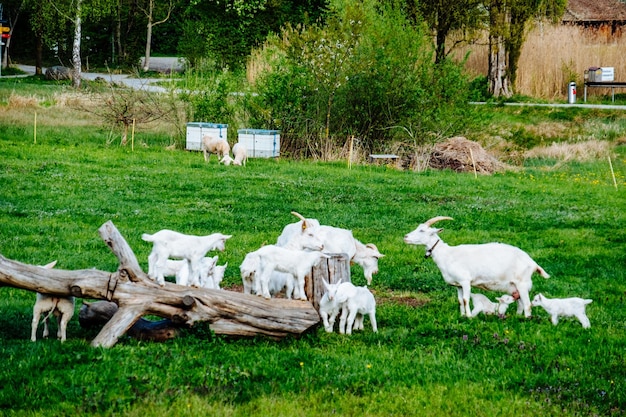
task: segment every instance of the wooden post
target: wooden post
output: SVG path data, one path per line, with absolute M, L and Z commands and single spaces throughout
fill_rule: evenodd
M 319 302 L 326 291 L 325 287 L 322 281 L 323 278 L 330 284 L 337 283 L 340 279 L 343 282 L 351 282 L 350 273 L 350 264 L 347 254 L 341 253 L 337 254 L 329 254 L 331 258 L 324 259 L 316 266 L 312 268 L 311 275 L 306 277 L 305 284 L 305 291 L 307 295 L 307 299 L 312 303 L 315 309 L 319 311 Z

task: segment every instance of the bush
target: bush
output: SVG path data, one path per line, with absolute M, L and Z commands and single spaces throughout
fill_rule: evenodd
M 466 124 L 468 83 L 459 66 L 450 62 L 434 66 L 432 42 L 422 25 L 412 26 L 402 10 L 388 5 L 380 5 L 373 1 L 345 4 L 337 0 L 332 5 L 324 26 L 287 27 L 280 37 L 271 37 L 255 56 L 255 65 L 264 69 L 252 79 L 258 95 L 247 101 L 246 110 L 254 120 L 266 123 L 265 128 L 280 129 L 295 153 L 327 158 L 330 149 L 340 148 L 348 136 L 355 135 L 367 151 L 389 148 L 391 142 L 407 140 L 407 130 L 415 145 L 460 133 Z

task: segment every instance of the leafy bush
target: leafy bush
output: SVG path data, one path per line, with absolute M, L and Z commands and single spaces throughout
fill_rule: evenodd
M 324 26 L 287 27 L 280 37 L 269 38 L 262 50 L 257 52 L 254 58 L 264 64 L 259 67 L 266 68 L 252 79 L 258 95 L 246 101 L 246 110 L 254 120 L 266 122 L 265 128 L 278 128 L 292 147 L 290 151 L 327 158 L 330 150 L 342 146 L 347 136 L 355 135 L 367 151 L 388 148 L 392 141 L 408 139 L 406 133 L 420 144 L 458 133 L 464 129 L 467 111 L 468 83 L 459 66 L 449 62 L 434 66 L 432 44 L 422 25 L 412 26 L 402 11 L 389 5 L 381 5 L 371 0 L 357 3 L 333 2 Z

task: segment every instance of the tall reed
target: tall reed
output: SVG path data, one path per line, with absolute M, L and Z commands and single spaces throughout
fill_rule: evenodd
M 534 24 L 528 33 L 521 52 L 515 90 L 519 94 L 548 99 L 564 98 L 567 94 L 567 86 L 570 81 L 575 81 L 579 87 L 579 97 L 582 92 L 584 70 L 594 66 L 615 67 L 615 81 L 626 81 L 626 36 L 621 36 L 620 32 L 613 34 L 605 30 L 595 30 L 569 25 L 553 25 L 539 22 Z M 471 74 L 486 75 L 488 67 L 488 43 L 485 35 L 480 41 L 455 51 L 454 56 L 460 58 L 470 53 L 466 63 L 466 68 Z M 606 94 L 606 91 L 594 90 L 588 93 L 599 94 Z

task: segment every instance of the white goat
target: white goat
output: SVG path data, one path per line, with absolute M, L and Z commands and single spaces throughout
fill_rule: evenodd
M 321 318 L 326 332 L 332 333 L 337 316 L 341 310 L 341 304 L 337 298 L 337 291 L 341 283 L 341 280 L 334 284 L 330 284 L 323 278 L 323 283 L 327 291 L 323 295 L 319 302 L 319 313 Z
M 237 143 L 233 146 L 232 151 L 234 156 L 234 160 L 232 161 L 234 165 L 245 166 L 248 158 L 247 154 L 247 150 L 244 144 L 240 143 Z
M 266 245 L 256 251 L 259 261 L 259 278 L 260 295 L 267 299 L 270 299 L 269 287 L 271 276 L 274 271 L 284 272 L 292 275 L 297 282 L 298 299 L 307 300 L 306 294 L 304 288 L 306 275 L 311 272 L 311 268 L 318 264 L 324 258 L 329 258 L 329 256 L 319 251 L 309 251 L 288 249 L 274 245 Z
M 337 301 L 341 303 L 341 307 L 342 311 L 340 321 L 339 329 L 340 333 L 351 334 L 353 330 L 363 330 L 363 325 L 364 315 L 369 315 L 373 331 L 377 333 L 376 310 L 376 302 L 374 297 L 370 290 L 365 286 L 361 287 L 356 287 L 350 283 L 341 283 L 336 293 Z
M 310 226 L 310 222 L 306 221 L 301 223 L 300 227 L 292 233 L 282 246 L 287 249 L 298 250 L 322 251 L 324 247 L 322 242 L 313 231 L 315 227 Z M 260 273 L 260 262 L 257 251 L 247 253 L 240 267 L 240 270 L 245 294 L 249 294 L 253 293 L 261 295 L 262 291 L 258 277 Z M 268 286 L 268 291 L 271 293 L 278 288 L 277 292 L 280 292 L 280 288 L 284 288 L 287 284 L 284 280 L 284 277 L 279 274 L 272 273 Z M 297 285 L 293 290 L 294 298 L 300 298 L 301 294 Z M 289 286 L 287 286 L 286 297 L 292 292 Z M 300 216 L 295 211 L 291 213 Z
M 378 251 L 374 244 L 369 244 L 365 245 L 353 237 L 352 231 L 331 226 L 321 225 L 317 219 L 307 219 L 295 212 L 291 212 L 302 220 L 288 225 L 283 230 L 276 243 L 279 246 L 284 246 L 289 240 L 295 234 L 305 225 L 312 230 L 315 235 L 324 243 L 324 253 L 345 253 L 350 261 L 360 265 L 363 269 L 368 285 L 371 285 L 372 275 L 378 273 L 378 260 L 385 256 Z
M 478 293 L 472 293 L 470 296 L 474 307 L 471 313 L 471 317 L 475 317 L 482 312 L 485 314 L 497 314 L 501 316 L 505 314 L 510 304 L 516 300 L 513 297 L 507 294 L 497 298 L 497 303 L 490 301 L 485 295 Z
M 220 285 L 223 280 L 228 263 L 227 263 L 223 265 L 217 265 L 214 267 L 212 275 L 210 276 L 211 280 L 207 280 L 207 285 L 208 283 L 209 285 L 212 280 L 213 287 L 211 288 L 216 289 L 221 289 Z M 205 287 L 210 288 L 206 286 L 205 284 Z
M 56 318 L 58 327 L 57 336 L 63 343 L 66 339 L 66 333 L 67 325 L 73 316 L 75 307 L 75 301 L 74 297 L 55 296 L 40 293 L 36 293 L 36 301 L 33 310 L 33 317 L 31 327 L 31 341 L 35 342 L 38 327 L 41 315 L 47 313 L 43 320 L 44 324 L 43 337 L 47 338 L 49 334 L 48 319 L 52 314 Z M 42 267 L 46 269 L 52 269 L 56 264 L 56 260 Z
M 212 136 L 204 135 L 202 139 L 202 145 L 201 145 L 205 161 L 210 161 L 210 153 L 215 153 L 218 158 L 218 162 L 224 155 L 228 155 L 230 151 L 230 146 L 226 140 L 213 138 Z
M 149 268 L 148 275 L 163 287 L 164 283 L 164 276 L 163 272 L 168 258 L 180 258 L 184 259 L 188 262 L 189 272 L 189 285 L 197 287 L 201 287 L 201 261 L 207 252 L 213 250 L 223 251 L 225 248 L 225 241 L 233 236 L 219 233 L 203 236 L 188 235 L 165 229 L 152 235 L 146 234 L 141 235 L 143 240 L 149 242 L 153 242 L 153 248 L 148 258 Z
M 432 257 L 440 270 L 445 281 L 449 284 L 457 287 L 461 315 L 471 316 L 469 303 L 472 286 L 487 290 L 504 292 L 510 294 L 519 294 L 520 303 L 526 317 L 531 317 L 531 308 L 529 293 L 532 287 L 532 273 L 537 272 L 544 278 L 550 277 L 527 253 L 516 247 L 500 243 L 472 244 L 450 246 L 443 242 L 438 235 L 443 229 L 430 227 L 435 223 L 441 220 L 453 220 L 449 217 L 437 216 L 420 225 L 413 231 L 404 236 L 404 242 L 408 244 L 423 245 L 427 248 L 426 257 Z
M 532 302 L 532 307 L 539 306 L 544 308 L 547 313 L 551 315 L 551 320 L 554 325 L 558 324 L 559 317 L 576 317 L 585 329 L 590 327 L 590 322 L 586 314 L 586 305 L 590 304 L 593 300 L 589 299 L 584 299 L 576 297 L 559 299 L 559 298 L 550 299 L 544 296 L 540 293 L 535 296 Z
M 178 285 L 189 286 L 189 263 L 185 260 L 175 260 L 167 259 L 164 270 L 162 271 L 164 276 L 175 276 L 177 286 Z M 200 276 L 200 283 L 202 287 L 213 288 L 208 282 L 210 280 L 216 266 L 218 260 L 218 256 L 212 257 L 202 257 L 200 264 L 201 273 Z

